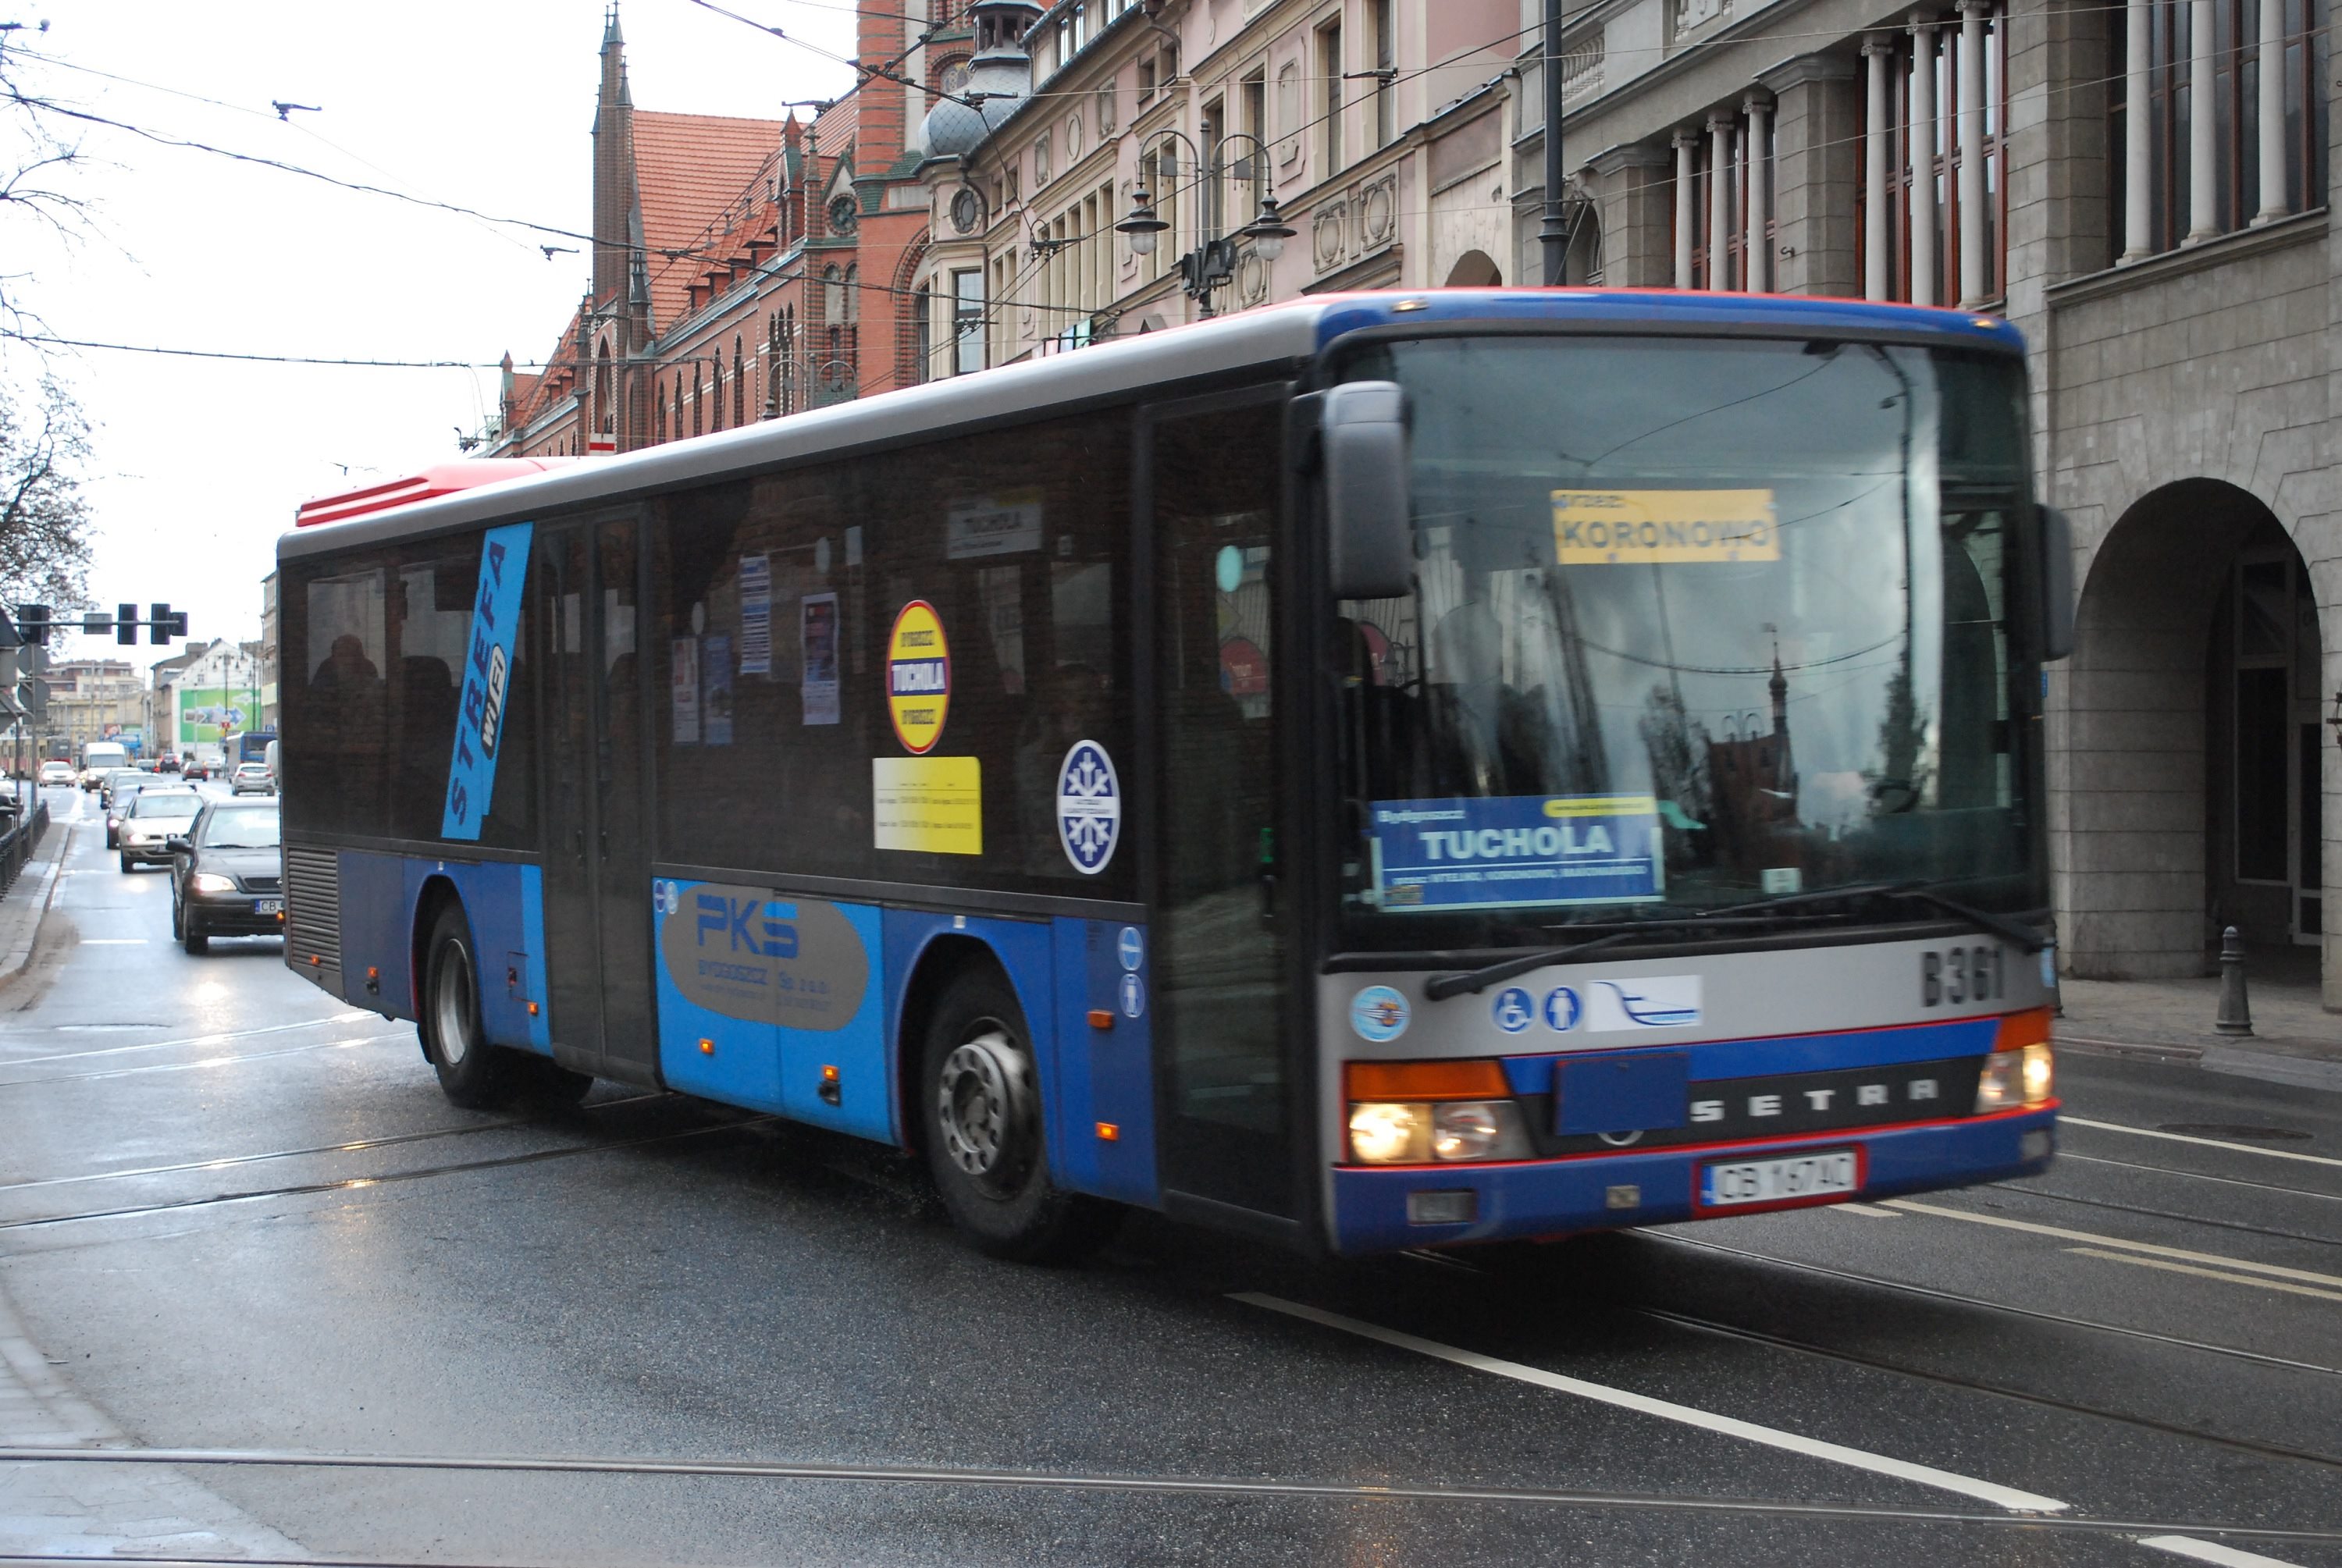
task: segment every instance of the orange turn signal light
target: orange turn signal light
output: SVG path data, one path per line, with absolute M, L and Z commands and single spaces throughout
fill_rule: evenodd
M 533 1001 L 526 1004 L 526 1011 L 530 1016 L 536 1016 L 540 1012 L 539 1004 Z
M 2019 1050 L 2029 1045 L 2050 1042 L 2052 1013 L 2047 1007 L 2042 1007 L 2005 1014 L 1999 1018 L 1994 1049 L 1995 1053 Z
M 715 1053 L 715 1044 L 711 1038 L 701 1038 L 698 1043 L 698 1048 L 703 1054 L 711 1055 Z
M 368 981 L 373 981 L 379 978 L 379 971 L 377 967 L 369 966 L 365 973 L 365 976 Z
M 1119 1124 L 1105 1122 L 1099 1122 L 1095 1124 L 1096 1136 L 1100 1141 L 1111 1143 L 1119 1141 Z
M 836 1084 L 840 1078 L 839 1069 L 836 1065 L 826 1064 L 821 1067 L 821 1080 L 826 1084 Z
M 1101 1009 L 1094 1009 L 1087 1012 L 1087 1022 L 1094 1030 L 1111 1030 L 1114 1026 L 1115 1015 L 1110 1010 Z
M 1348 1101 L 1400 1101 L 1479 1100 L 1507 1098 L 1511 1092 L 1500 1064 L 1495 1058 L 1399 1062 L 1350 1062 L 1344 1064 L 1345 1094 Z

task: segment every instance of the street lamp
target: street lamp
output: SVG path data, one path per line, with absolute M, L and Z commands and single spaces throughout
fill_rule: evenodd
M 1239 241 L 1248 242 L 1266 263 L 1275 263 L 1296 231 L 1282 218 L 1276 197 L 1264 195 L 1254 219 L 1231 236 L 1204 237 L 1200 233 L 1203 221 L 1199 203 L 1198 245 L 1177 258 L 1185 294 L 1196 302 L 1202 317 L 1213 317 L 1212 292 L 1233 279 Z M 1154 207 L 1150 193 L 1142 186 L 1133 192 L 1133 209 L 1115 228 L 1128 238 L 1133 255 L 1144 256 L 1154 253 L 1159 236 L 1172 226 Z M 1266 167 L 1268 151 L 1258 137 L 1239 132 L 1224 136 L 1221 145 L 1238 138 L 1254 143 Z M 1216 168 L 1207 169 L 1198 151 L 1195 165 L 1206 175 L 1216 175 Z M 1186 142 L 1184 133 L 1169 131 L 1161 134 Z

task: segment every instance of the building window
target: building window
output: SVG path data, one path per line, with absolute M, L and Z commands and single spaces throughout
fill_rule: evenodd
M 964 375 L 983 369 L 986 365 L 983 274 L 979 268 L 955 271 L 951 275 L 954 342 L 953 375 Z
M 732 406 L 732 422 L 736 427 L 746 423 L 746 379 L 742 337 L 736 333 L 732 378 L 733 385 Z
M 711 431 L 720 431 L 725 428 L 724 414 L 724 398 L 725 385 L 724 366 L 719 346 L 712 358 L 709 385 L 709 424 Z
M 931 314 L 934 303 L 932 292 L 928 285 L 923 282 L 911 292 L 909 312 L 912 339 L 912 380 L 915 385 L 924 384 L 931 379 L 932 328 Z
M 2327 105 L 2321 82 L 2327 7 L 2322 0 L 2212 0 L 2213 34 L 2208 46 L 2214 129 L 2210 162 L 2210 233 L 2234 232 L 2252 223 L 2322 205 L 2326 189 Z M 2194 6 L 2137 3 L 2111 10 L 2108 62 L 2110 112 L 2109 161 L 2116 253 L 2131 258 L 2177 248 L 2196 230 L 2197 160 L 2191 155 L 2194 113 Z M 2131 121 L 2131 29 L 2144 28 L 2145 111 L 2135 132 Z M 2280 60 L 2278 89 L 2263 95 L 2264 59 Z M 2146 177 L 2144 213 L 2129 191 L 2131 170 L 2143 166 Z M 2264 147 L 2282 153 L 2263 180 Z M 2146 225 L 2142 236 L 2127 232 L 2139 216 Z
M 692 434 L 697 435 L 703 433 L 704 408 L 706 401 L 701 368 L 695 364 L 692 402 Z
M 667 439 L 668 423 L 667 404 L 664 390 L 654 388 L 654 443 L 663 443 Z
M 1386 147 L 1396 138 L 1395 0 L 1367 0 L 1367 15 L 1375 75 L 1372 124 L 1375 148 Z
M 1323 85 L 1322 136 L 1321 149 L 1324 177 L 1330 177 L 1344 166 L 1344 58 L 1339 15 L 1318 28 L 1316 35 L 1318 75 Z
M 1151 103 L 1156 94 L 1156 65 L 1152 57 L 1139 61 L 1136 69 L 1136 99 L 1137 106 L 1142 109 Z
M 1867 287 L 1873 296 L 1937 305 L 1973 305 L 2001 296 L 2006 287 L 2007 114 L 2006 11 L 1997 7 L 1984 18 L 1981 57 L 1967 68 L 1980 73 L 1982 183 L 1979 210 L 1969 214 L 1963 200 L 1962 26 L 1956 17 L 1918 34 L 1901 33 L 1866 66 L 1887 72 L 1885 121 L 1869 125 L 1869 104 L 1883 95 L 1864 94 L 1866 168 L 1871 135 L 1887 137 L 1883 191 L 1873 191 L 1868 175 L 1857 195 L 1857 272 L 1870 278 L 1871 203 L 1883 198 L 1887 210 L 1883 293 Z M 1967 249 L 1980 246 L 1980 271 L 1964 286 Z

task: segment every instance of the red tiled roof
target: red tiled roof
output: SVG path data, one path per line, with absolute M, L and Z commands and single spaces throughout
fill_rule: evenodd
M 689 285 L 705 273 L 708 258 L 696 255 L 670 262 L 661 253 L 667 250 L 706 251 L 742 217 L 741 207 L 761 208 L 770 177 L 766 165 L 778 155 L 786 122 L 636 110 L 632 117 L 636 183 L 648 257 L 655 332 L 664 335 L 689 311 Z

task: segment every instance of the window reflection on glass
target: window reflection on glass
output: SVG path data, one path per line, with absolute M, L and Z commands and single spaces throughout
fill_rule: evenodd
M 1351 365 L 1350 375 L 1399 380 L 1410 391 L 1418 567 L 1412 594 L 1343 606 L 1346 907 L 1359 940 L 1380 944 L 1528 939 L 1555 924 L 1877 881 L 1957 877 L 1976 901 L 2013 909 L 2039 902 L 2031 827 L 2018 805 L 2025 764 L 2012 714 L 2013 521 L 2027 515 L 2017 370 L 1992 360 L 1849 343 L 1640 343 L 1478 338 L 1391 345 Z M 1577 853 L 1617 862 L 1609 877 L 1564 868 L 1468 899 L 1438 892 L 1436 866 L 1475 849 L 1463 832 L 1542 831 L 1559 865 Z M 1389 867 L 1411 854 L 1425 878 L 1394 878 Z

